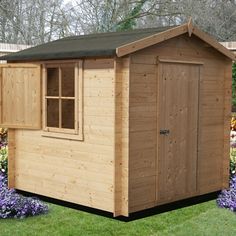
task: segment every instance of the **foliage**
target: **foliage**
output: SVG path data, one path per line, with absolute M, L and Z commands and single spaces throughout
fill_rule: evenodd
M 230 130 L 231 128 L 230 141 L 230 174 L 232 175 L 236 174 L 236 118 L 234 115 L 231 119 Z
M 230 174 L 232 175 L 236 174 L 236 152 L 235 148 L 232 148 L 231 146 L 230 155 Z
M 147 1 L 148 0 L 140 0 L 142 1 L 138 2 L 136 6 L 134 6 L 132 10 L 131 10 L 129 15 L 127 15 L 125 19 L 117 24 L 117 30 L 120 31 L 129 30 L 133 29 L 136 25 L 137 24 L 136 19 L 138 15 L 139 17 L 140 12 L 141 12 L 144 5 Z
M 235 106 L 236 106 L 236 63 L 233 63 L 232 70 L 232 105 Z
M 236 211 L 236 117 L 233 116 L 231 119 L 231 123 L 230 148 L 230 188 L 222 191 L 218 197 L 217 202 L 218 206 L 222 207 L 223 208 L 227 208 L 233 211 Z
M 4 148 L 7 144 L 7 129 L 3 128 L 0 128 L 0 147 L 4 146 Z
M 29 197 L 25 197 L 19 194 L 13 189 L 9 189 L 7 186 L 7 175 L 0 173 L 0 218 L 24 218 L 28 216 L 32 216 L 41 214 L 49 212 L 48 211 L 48 206 L 36 198 Z
M 231 122 L 230 127 L 231 131 L 236 131 L 236 118 L 234 115 L 231 119 Z
M 219 207 L 225 208 L 229 209 L 233 211 L 236 211 L 236 175 L 234 175 L 231 177 L 230 184 L 230 188 L 228 190 L 226 189 L 221 192 L 217 200 L 217 203 Z
M 7 129 L 2 129 L 1 127 L 0 132 L 0 218 L 23 218 L 29 216 L 37 215 L 48 212 L 48 206 L 43 203 L 36 198 L 29 197 L 25 197 L 19 194 L 13 189 L 9 189 L 7 185 L 7 163 L 8 165 L 7 159 L 8 155 L 7 138 Z
M 85 0 L 81 1 L 77 0 L 70 1 L 66 0 L 5 0 L 0 0 L 0 42 L 27 44 L 33 45 L 45 43 L 60 38 L 73 35 L 78 35 L 86 33 L 99 32 L 116 31 L 118 25 L 118 30 L 137 28 L 168 26 L 179 24 L 186 22 L 190 15 L 192 16 L 194 23 L 220 41 L 235 41 L 236 37 L 236 16 L 235 12 L 236 8 L 236 2 L 229 0 L 221 1 L 217 0 L 203 0 L 199 1 L 189 0 L 138 0 L 134 1 L 120 0 Z
M 232 175 L 236 174 L 236 144 L 235 142 L 231 142 L 230 153 L 230 175 Z
M 8 154 L 7 141 L 7 129 L 1 128 L 0 129 L 0 173 L 3 172 L 3 173 L 7 173 L 7 163 L 8 165 L 7 158 Z
M 8 169 L 7 166 L 8 168 L 8 148 L 7 146 L 3 146 L 2 148 L 1 146 L 0 153 L 0 172 L 5 173 L 7 173 Z

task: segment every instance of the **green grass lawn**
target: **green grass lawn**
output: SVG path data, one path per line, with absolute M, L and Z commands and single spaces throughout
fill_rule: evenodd
M 39 235 L 52 236 L 56 235 L 61 236 L 75 236 L 98 235 L 104 236 L 117 235 L 121 236 L 126 235 L 136 235 L 140 236 L 151 235 L 176 235 L 185 236 L 183 235 L 193 236 L 210 235 L 208 236 L 236 235 L 236 215 L 228 210 L 220 209 L 215 205 L 215 200 L 211 200 L 200 204 L 171 211 L 128 222 L 124 222 L 109 218 L 56 205 L 50 204 L 50 210 L 49 214 L 41 216 L 33 217 L 21 220 L 14 219 L 6 220 L 0 220 L 0 236 L 28 236 Z

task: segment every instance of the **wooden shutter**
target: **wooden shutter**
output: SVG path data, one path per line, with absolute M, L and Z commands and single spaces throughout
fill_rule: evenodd
M 16 63 L 14 64 L 4 64 L 0 65 L 0 119 L 0 126 L 10 128 L 37 129 L 41 128 L 41 84 L 40 65 L 32 64 L 20 64 Z

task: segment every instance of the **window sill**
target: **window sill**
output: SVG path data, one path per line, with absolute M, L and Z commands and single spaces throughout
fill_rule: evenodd
M 53 132 L 43 131 L 42 134 L 43 137 L 55 138 L 60 139 L 72 140 L 83 141 L 84 139 L 82 132 L 81 134 L 73 134 L 59 133 Z

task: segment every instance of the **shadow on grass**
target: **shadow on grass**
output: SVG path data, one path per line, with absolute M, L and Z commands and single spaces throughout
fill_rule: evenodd
M 131 213 L 129 217 L 121 216 L 114 218 L 112 213 L 101 210 L 96 209 L 89 207 L 84 206 L 77 204 L 64 201 L 35 194 L 19 190 L 17 190 L 17 192 L 24 195 L 24 196 L 37 197 L 42 200 L 49 203 L 55 204 L 66 207 L 82 211 L 106 217 L 125 222 L 128 222 L 147 217 L 160 214 L 166 212 L 179 209 L 212 200 L 216 199 L 220 191 L 215 192 L 199 196 L 186 199 L 158 206 L 148 209 L 133 213 Z

